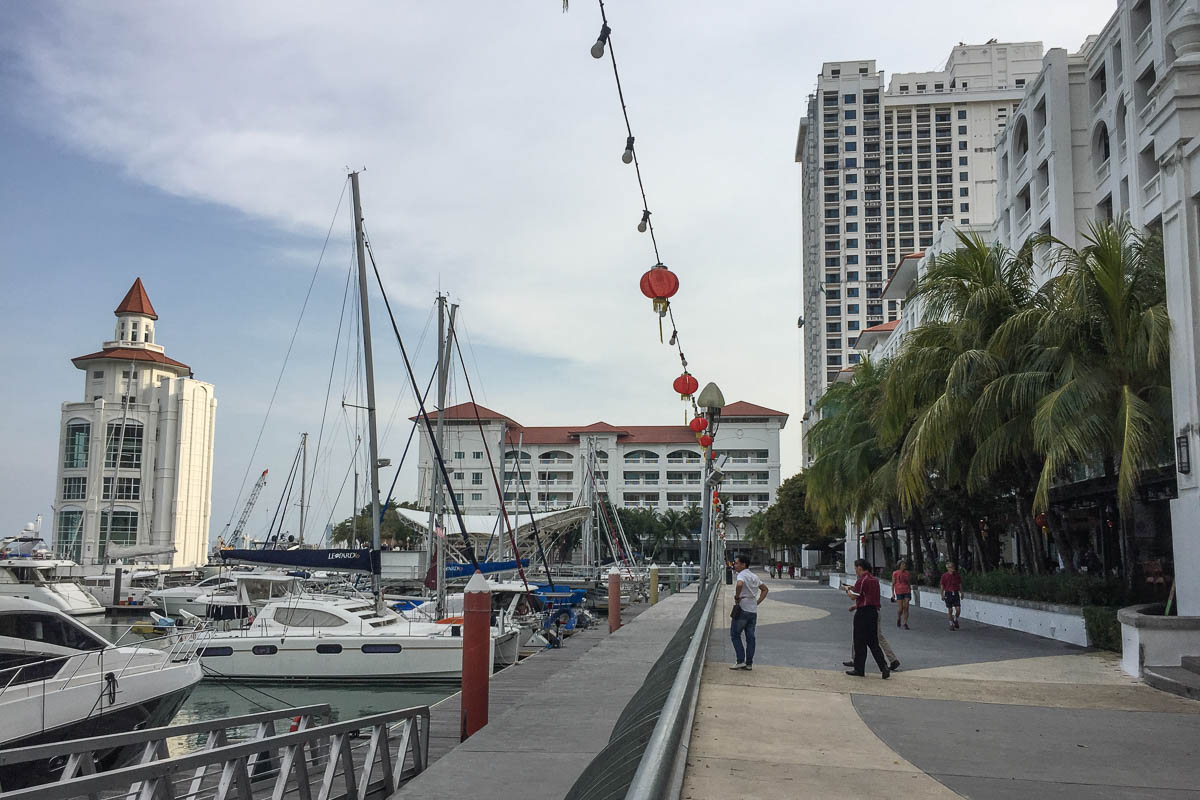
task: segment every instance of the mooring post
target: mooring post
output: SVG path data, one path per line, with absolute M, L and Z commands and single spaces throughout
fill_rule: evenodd
M 112 586 L 112 605 L 117 606 L 124 605 L 121 601 L 123 572 L 122 567 L 118 566 L 114 568 L 114 578 Z
M 649 569 L 649 601 L 651 605 L 657 604 L 659 597 L 659 566 L 653 562 Z
M 462 687 L 460 713 L 460 741 L 464 741 L 488 723 L 489 681 L 492 663 L 491 646 L 491 605 L 490 586 L 481 572 L 477 571 L 465 587 L 462 656 Z
M 621 578 L 619 571 L 614 567 L 608 572 L 608 612 L 609 630 L 611 634 L 621 627 L 621 600 L 620 596 Z
M 680 590 L 679 567 L 672 561 L 669 566 L 670 575 L 668 576 L 669 580 L 669 586 L 671 593 L 676 593 Z

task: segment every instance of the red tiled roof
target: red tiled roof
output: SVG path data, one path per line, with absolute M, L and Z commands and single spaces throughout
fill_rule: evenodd
M 132 313 L 146 315 L 155 320 L 158 318 L 145 290 L 140 277 L 138 277 L 113 314 Z
M 520 427 L 515 421 L 499 413 L 477 404 L 467 402 L 446 408 L 444 412 L 446 420 L 466 420 L 475 421 L 477 410 L 479 420 L 502 420 L 513 426 Z M 430 421 L 438 420 L 439 412 L 435 410 L 427 410 Z M 415 421 L 420 417 L 412 416 L 409 421 Z
M 894 330 L 899 325 L 899 320 L 895 320 L 870 327 L 864 330 L 863 333 L 876 332 L 886 332 Z
M 611 433 L 620 436 L 625 436 L 629 435 L 629 431 L 622 429 L 601 421 L 599 421 L 581 428 L 575 428 L 568 431 L 572 434 L 595 433 Z
M 166 356 L 158 351 L 136 348 L 113 347 L 94 353 L 77 357 L 72 360 L 78 368 L 84 368 L 77 362 L 99 359 L 112 359 L 124 361 L 140 361 L 157 363 L 185 370 L 190 374 L 191 370 L 187 365 Z
M 549 445 L 553 444 L 570 445 L 578 444 L 578 433 L 580 429 L 568 426 L 553 426 L 549 427 L 526 427 L 509 430 L 505 439 L 509 445 Z M 622 444 L 639 443 L 667 443 L 696 444 L 695 434 L 687 427 L 682 425 L 667 426 L 628 426 L 619 430 L 625 434 L 622 438 Z
M 762 406 L 743 401 L 737 401 L 727 405 L 721 411 L 722 416 L 774 416 L 789 417 L 787 413 L 770 409 Z

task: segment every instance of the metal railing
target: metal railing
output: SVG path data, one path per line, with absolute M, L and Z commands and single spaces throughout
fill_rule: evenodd
M 428 762 L 429 706 L 418 706 L 320 726 L 305 727 L 303 714 L 295 730 L 273 736 L 274 720 L 262 720 L 257 737 L 232 744 L 221 744 L 219 738 L 213 747 L 174 757 L 161 757 L 163 749 L 148 750 L 148 761 L 95 774 L 81 774 L 57 782 L 0 793 L 2 800 L 66 800 L 85 797 L 91 800 L 115 800 L 119 798 L 186 800 L 252 800 L 257 796 L 280 800 L 291 795 L 302 799 L 343 797 L 347 800 L 368 800 L 390 796 L 405 782 L 424 770 Z
M 712 625 L 712 615 L 719 584 L 711 580 L 708 589 L 699 596 L 645 679 L 642 686 L 625 707 L 615 725 L 607 745 L 587 766 L 563 800 L 666 800 L 678 797 L 681 789 L 701 673 Z

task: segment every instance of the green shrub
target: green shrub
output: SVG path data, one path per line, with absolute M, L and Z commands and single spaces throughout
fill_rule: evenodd
M 1059 574 L 1045 575 L 1030 575 L 998 571 L 964 574 L 964 591 L 1038 602 L 1085 606 L 1121 606 L 1130 604 L 1132 600 L 1119 577 Z
M 1118 606 L 1084 606 L 1082 610 L 1089 644 L 1093 647 L 1113 651 L 1120 652 L 1122 648 L 1122 636 L 1121 627 L 1117 617 Z

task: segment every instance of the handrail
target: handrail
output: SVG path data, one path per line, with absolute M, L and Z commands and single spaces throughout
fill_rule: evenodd
M 370 770 L 379 747 L 379 730 L 393 723 L 406 723 L 400 739 L 399 762 L 392 761 L 390 752 L 383 752 L 384 775 L 392 784 L 386 794 L 394 792 L 401 780 L 423 771 L 428 761 L 429 706 L 416 706 L 282 734 L 265 739 L 259 738 L 211 749 L 120 768 L 101 773 L 81 776 L 69 780 L 23 788 L 0 794 L 3 800 L 66 800 L 82 796 L 96 796 L 100 791 L 129 788 L 140 783 L 142 797 L 157 797 L 159 783 L 175 775 L 223 763 L 231 781 L 223 781 L 217 797 L 237 796 L 249 800 L 250 792 L 248 761 L 267 751 L 284 753 L 288 768 L 279 770 L 276 787 L 280 795 L 292 769 L 302 770 L 307 777 L 307 760 L 298 749 L 327 738 L 331 750 L 324 780 L 330 789 L 336 765 L 353 772 L 349 745 L 361 729 L 374 728 L 365 769 Z M 403 760 L 409 749 L 413 750 L 414 766 L 409 770 L 403 770 Z M 355 775 L 343 773 L 349 788 L 357 783 Z M 318 796 L 329 797 L 328 791 Z
M 89 751 L 105 750 L 109 748 L 186 735 L 306 715 L 329 716 L 330 706 L 323 703 L 198 722 L 164 726 L 52 743 L 34 745 L 6 750 L 0 750 L 0 766 L 4 766 Z
M 688 649 L 679 665 L 679 669 L 627 793 L 626 800 L 663 800 L 667 798 L 678 798 L 681 791 L 691 730 L 699 689 L 701 671 L 704 663 L 711 631 L 713 611 L 720 586 L 714 583 L 714 589 L 710 592 Z

